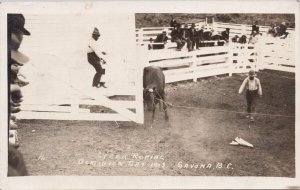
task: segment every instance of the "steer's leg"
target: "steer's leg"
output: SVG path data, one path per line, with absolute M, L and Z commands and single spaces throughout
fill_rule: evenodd
M 154 122 L 155 116 L 155 111 L 156 107 L 154 103 L 153 108 L 152 115 L 151 128 L 152 128 Z
M 166 100 L 165 96 L 162 97 L 163 101 L 163 108 L 165 112 L 165 120 L 168 121 L 169 121 L 169 116 L 167 110 Z
M 162 107 L 162 105 L 161 107 L 162 102 L 160 98 L 158 103 L 159 105 L 159 109 L 161 112 Z

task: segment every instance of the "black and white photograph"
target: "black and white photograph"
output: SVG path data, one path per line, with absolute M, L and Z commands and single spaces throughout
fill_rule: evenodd
M 142 3 L 128 2 L 128 7 L 103 11 L 106 7 L 115 7 L 117 1 L 106 4 L 102 2 L 78 3 L 26 4 L 12 8 L 14 3 L 1 5 L 1 42 L 1 73 L 1 112 L 6 112 L 1 117 L 1 136 L 6 141 L 5 148 L 1 145 L 5 158 L 1 166 L 4 172 L 4 189 L 12 187 L 15 179 L 34 181 L 36 177 L 70 177 L 68 181 L 79 181 L 80 177 L 125 177 L 120 179 L 125 185 L 135 175 L 137 184 L 123 187 L 132 188 L 144 187 L 138 179 L 158 179 L 156 186 L 154 180 L 146 187 L 174 187 L 170 179 L 170 186 L 162 186 L 164 177 L 192 177 L 203 180 L 211 178 L 210 184 L 221 177 L 245 180 L 243 186 L 234 186 L 235 182 L 227 183 L 234 188 L 259 186 L 245 181 L 250 178 L 261 179 L 286 180 L 284 188 L 297 189 L 300 184 L 290 183 L 298 178 L 297 156 L 297 104 L 296 91 L 299 48 L 299 15 L 292 11 L 281 12 L 243 11 L 222 12 L 217 9 L 190 11 L 186 8 L 174 11 L 150 8 L 138 11 Z M 56 188 L 70 187 L 65 184 Z M 173 2 L 179 6 L 182 2 Z M 92 188 L 90 180 L 88 188 Z

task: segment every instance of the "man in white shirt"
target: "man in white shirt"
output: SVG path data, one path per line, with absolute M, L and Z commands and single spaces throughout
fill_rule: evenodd
M 262 96 L 262 90 L 260 82 L 260 80 L 254 76 L 256 76 L 254 69 L 249 71 L 249 76 L 245 79 L 244 80 L 241 86 L 240 85 L 239 94 L 241 94 L 246 88 L 246 92 L 247 110 L 248 113 L 247 118 L 251 117 L 249 118 L 251 119 L 249 120 L 254 121 L 254 118 L 252 114 L 255 110 L 256 101 L 258 96 Z
M 88 61 L 95 69 L 96 70 L 96 74 L 94 76 L 92 86 L 98 88 L 102 87 L 104 88 L 108 88 L 105 86 L 105 82 L 101 82 L 101 76 L 105 74 L 105 70 L 102 66 L 101 63 L 105 64 L 106 62 L 103 58 L 106 54 L 106 53 L 100 50 L 99 46 L 96 41 L 99 39 L 100 35 L 99 29 L 95 28 L 92 34 L 92 38 L 88 46 L 88 51 L 87 55 Z

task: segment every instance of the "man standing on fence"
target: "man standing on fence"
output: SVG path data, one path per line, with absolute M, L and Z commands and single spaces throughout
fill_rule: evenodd
M 92 38 L 88 46 L 88 51 L 87 55 L 88 61 L 95 69 L 96 70 L 96 74 L 94 76 L 92 86 L 98 88 L 102 87 L 104 88 L 108 88 L 105 86 L 105 82 L 101 82 L 101 76 L 105 74 L 105 70 L 102 66 L 101 63 L 105 64 L 106 62 L 103 58 L 106 54 L 105 52 L 101 51 L 98 45 L 96 42 L 99 38 L 100 37 L 100 33 L 98 29 L 96 28 L 94 28 L 94 30 L 92 34 Z
M 254 70 L 250 70 L 249 72 L 249 76 L 245 79 L 239 89 L 239 92 L 237 93 L 241 94 L 246 88 L 246 92 L 247 110 L 247 114 L 248 112 L 247 118 L 250 118 L 250 121 L 254 121 L 253 113 L 254 113 L 257 99 L 258 95 L 261 96 L 262 96 L 262 90 L 260 82 L 261 81 L 257 78 Z

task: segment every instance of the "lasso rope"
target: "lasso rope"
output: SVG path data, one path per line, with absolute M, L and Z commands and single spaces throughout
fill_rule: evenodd
M 188 106 L 174 105 L 171 103 L 165 101 L 161 99 L 157 99 L 172 107 L 177 108 L 195 109 L 208 110 L 220 112 L 237 113 L 242 114 L 246 114 L 249 112 L 237 111 L 233 111 L 221 109 L 211 108 L 198 107 Z M 289 115 L 274 114 L 260 113 L 253 113 L 251 114 L 266 116 L 278 117 L 295 118 L 295 116 Z

